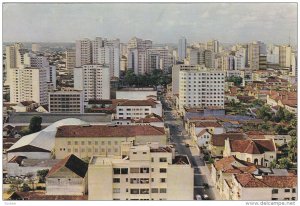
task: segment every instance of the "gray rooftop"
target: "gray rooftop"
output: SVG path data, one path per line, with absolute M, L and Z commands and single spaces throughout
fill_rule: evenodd
M 97 113 L 74 114 L 66 113 L 45 113 L 32 112 L 28 113 L 14 113 L 10 115 L 7 123 L 5 124 L 15 124 L 22 125 L 20 124 L 26 125 L 30 123 L 30 121 L 33 116 L 38 116 L 42 117 L 42 125 L 49 125 L 60 120 L 68 118 L 74 118 L 79 119 L 88 123 L 95 124 L 106 124 L 111 122 L 112 118 L 111 114 Z
M 25 167 L 52 167 L 60 161 L 62 160 L 56 159 L 25 159 L 22 161 L 22 165 Z

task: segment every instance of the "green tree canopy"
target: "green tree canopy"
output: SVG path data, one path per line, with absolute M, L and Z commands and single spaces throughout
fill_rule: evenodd
M 29 129 L 30 133 L 34 133 L 40 131 L 41 129 L 42 118 L 39 116 L 33 116 L 30 121 Z

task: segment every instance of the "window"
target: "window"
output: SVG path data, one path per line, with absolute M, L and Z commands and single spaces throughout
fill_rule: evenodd
M 130 189 L 130 194 L 139 194 L 139 189 Z
M 149 168 L 140 168 L 140 173 L 149 173 Z
M 151 191 L 151 193 L 158 193 L 158 188 L 152 188 Z
M 120 168 L 113 168 L 114 175 L 115 174 L 120 174 L 121 172 Z
M 165 183 L 166 182 L 166 178 L 160 178 L 160 182 L 163 183 Z
M 68 141 L 68 145 L 71 145 L 71 141 Z
M 160 158 L 159 161 L 162 162 L 167 162 L 167 158 L 163 157 L 165 158 Z
M 113 178 L 113 183 L 120 183 L 120 178 Z
M 154 172 L 154 168 L 151 168 L 151 172 Z
M 272 194 L 278 194 L 278 189 L 273 189 L 272 192 Z
M 113 188 L 113 193 L 120 193 L 120 188 Z
M 78 145 L 78 142 L 77 141 L 73 142 L 76 144 L 74 145 Z
M 81 145 L 84 145 L 86 143 L 83 141 L 81 141 Z
M 130 173 L 139 173 L 139 168 L 130 168 Z
M 149 194 L 149 189 L 140 189 L 140 194 Z
M 154 158 L 152 156 L 151 161 L 152 162 L 154 162 Z
M 287 192 L 290 192 L 290 189 L 286 189 L 283 191 Z
M 167 189 L 165 188 L 160 188 L 160 193 L 167 193 Z
M 121 174 L 128 174 L 128 168 L 121 168 Z
M 160 173 L 166 173 L 167 171 L 167 169 L 165 168 L 160 168 Z

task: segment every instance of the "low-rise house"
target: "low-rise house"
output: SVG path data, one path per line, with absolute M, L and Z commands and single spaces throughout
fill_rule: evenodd
M 225 157 L 232 156 L 232 155 L 238 158 L 238 159 L 253 163 L 257 165 L 261 165 L 264 166 L 269 167 L 271 162 L 276 159 L 276 149 L 275 142 L 271 139 L 244 139 L 240 140 L 236 139 L 235 140 L 229 139 L 225 139 L 225 145 L 223 155 Z
M 27 112 L 34 111 L 39 105 L 39 104 L 33 101 L 25 101 L 17 103 L 14 107 L 13 105 L 12 108 L 13 108 L 15 112 Z
M 233 174 L 233 179 L 230 185 L 231 192 L 229 200 L 259 201 L 258 200 L 264 201 L 285 200 L 297 200 L 297 176 L 258 176 L 248 173 L 241 174 Z
M 248 137 L 243 133 L 225 133 L 223 134 L 215 134 L 211 136 L 211 140 L 209 144 L 208 148 L 213 158 L 222 158 L 225 147 L 225 140 L 228 139 L 232 139 L 230 140 L 237 139 L 245 139 Z
M 204 129 L 195 136 L 194 137 L 194 141 L 196 141 L 196 142 L 199 147 L 203 147 L 207 148 L 211 140 L 212 133 L 207 129 Z
M 75 155 L 71 154 L 64 159 L 55 164 L 48 173 L 46 177 L 46 195 L 83 195 L 87 194 L 87 176 L 88 164 L 77 157 Z
M 297 94 L 296 92 L 280 91 L 270 91 L 270 92 L 267 97 L 267 104 L 273 107 L 274 106 L 278 106 L 282 107 L 286 109 L 290 112 L 294 114 L 298 113 L 297 112 Z
M 247 172 L 248 173 L 256 174 L 258 173 L 258 169 L 256 165 L 252 163 L 241 160 L 233 156 L 228 156 L 230 157 L 225 157 L 215 162 L 212 166 L 211 172 L 212 180 L 216 187 L 222 198 L 223 199 L 228 200 L 230 195 L 227 188 L 229 182 L 232 182 L 232 174 L 239 174 Z

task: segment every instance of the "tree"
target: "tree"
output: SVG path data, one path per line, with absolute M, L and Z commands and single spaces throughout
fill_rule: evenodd
M 270 108 L 271 107 L 266 106 L 262 106 L 264 107 L 259 108 L 256 113 L 258 118 L 263 119 L 266 121 L 270 120 L 272 116 L 271 112 L 272 114 L 272 112 Z
M 23 183 L 20 189 L 21 189 L 22 192 L 27 192 L 31 190 L 31 189 L 28 184 L 24 183 Z
M 293 137 L 296 137 L 297 133 L 297 130 L 295 129 L 293 129 L 289 131 L 288 134 L 289 135 Z
M 270 168 L 273 169 L 278 167 L 276 160 L 274 160 L 270 162 Z
M 285 109 L 283 110 L 284 114 L 284 120 L 287 122 L 291 121 L 294 117 L 294 113 L 293 115 L 292 113 Z
M 30 121 L 29 130 L 30 133 L 34 133 L 40 131 L 41 129 L 42 118 L 39 116 L 33 116 Z
M 232 76 L 228 78 L 227 79 L 228 82 L 233 82 L 235 86 L 240 86 L 243 80 L 241 77 Z
M 22 182 L 20 179 L 10 179 L 10 183 L 8 193 L 12 193 L 18 191 L 20 191 Z
M 277 122 L 283 121 L 285 117 L 285 114 L 282 107 L 279 107 L 279 108 L 274 117 L 274 121 Z
M 298 161 L 297 160 L 296 157 L 297 159 L 297 140 L 296 136 L 293 136 L 291 140 L 288 144 L 288 155 L 290 159 L 294 162 Z
M 282 125 L 276 125 L 275 128 L 275 132 L 280 135 L 283 135 L 287 133 L 285 129 Z
M 45 180 L 45 178 L 49 171 L 49 169 L 42 169 L 44 170 L 39 170 L 37 171 L 37 175 L 39 179 L 39 183 L 45 183 L 46 178 Z
M 288 158 L 282 158 L 278 160 L 279 165 L 278 163 L 279 170 L 280 169 L 290 169 L 292 167 L 292 163 L 290 159 Z

